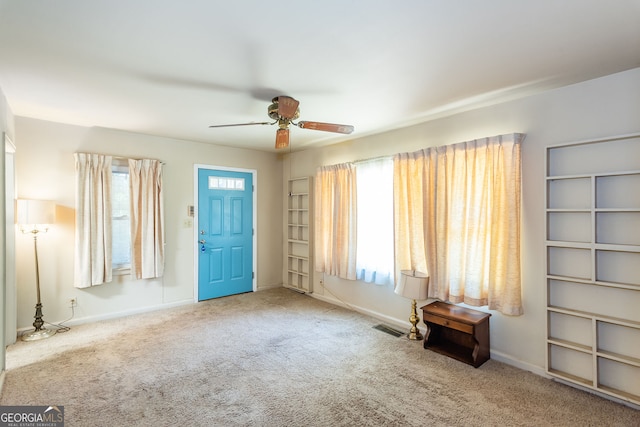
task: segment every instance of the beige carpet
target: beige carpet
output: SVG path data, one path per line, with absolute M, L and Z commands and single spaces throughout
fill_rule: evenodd
M 282 288 L 218 299 L 194 305 L 77 327 L 42 342 L 20 342 L 8 348 L 8 368 L 0 405 L 64 405 L 66 426 L 639 426 L 640 411 L 577 390 L 492 360 L 477 369 L 422 348 L 422 344 L 374 330 L 379 321 Z

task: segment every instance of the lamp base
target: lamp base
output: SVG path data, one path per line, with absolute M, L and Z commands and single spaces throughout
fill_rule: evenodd
M 412 310 L 411 315 L 409 320 L 412 326 L 407 336 L 408 340 L 423 340 L 423 337 L 416 325 L 417 325 L 420 320 L 417 314 L 416 306 L 416 302 L 415 298 L 412 302 Z
M 43 339 L 48 338 L 54 335 L 57 331 L 51 329 L 41 328 L 42 329 L 32 331 L 32 332 L 24 334 L 21 338 L 24 341 L 34 341 Z
M 423 340 L 424 338 L 422 334 L 421 334 L 419 330 L 417 330 L 414 332 L 412 331 L 407 334 L 407 338 L 410 340 Z

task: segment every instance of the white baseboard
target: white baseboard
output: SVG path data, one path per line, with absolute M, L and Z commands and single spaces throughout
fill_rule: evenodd
M 345 303 L 339 300 L 314 293 L 310 293 L 309 295 L 319 300 L 352 310 L 375 318 L 381 320 L 389 325 L 403 330 L 405 329 L 408 331 L 411 327 L 410 322 L 401 320 L 387 315 L 385 315 L 369 309 L 355 305 Z
M 274 289 L 283 287 L 283 284 L 276 284 L 274 285 L 261 285 L 256 288 L 256 291 L 260 291 L 270 289 Z
M 348 304 L 336 299 L 317 294 L 308 294 L 317 299 L 362 313 L 378 319 L 392 326 L 399 328 L 402 330 L 409 330 L 411 326 L 410 322 L 399 319 L 376 312 L 356 305 Z M 544 367 L 540 367 L 514 358 L 502 352 L 491 350 L 490 353 L 492 359 L 518 368 L 546 378 L 552 378 L 546 374 Z
M 120 318 L 136 314 L 151 312 L 176 307 L 190 304 L 194 304 L 193 298 L 185 300 L 174 302 L 145 307 L 105 314 L 104 315 L 88 316 L 73 319 L 66 321 L 46 322 L 55 325 L 63 322 L 65 326 L 77 326 L 83 324 L 92 323 L 100 321 Z M 33 329 L 32 327 L 18 329 L 18 337 L 24 332 Z
M 546 374 L 545 368 L 534 365 L 514 358 L 508 355 L 498 351 L 490 350 L 490 357 L 495 360 L 518 368 L 523 370 L 528 371 L 540 376 L 551 379 L 551 377 Z
M 47 322 L 54 325 L 64 322 L 64 326 L 74 326 L 106 320 L 110 320 L 137 314 L 139 314 L 161 310 L 179 306 L 198 303 L 191 298 L 175 302 L 156 305 L 111 313 L 102 315 L 79 317 L 81 318 L 74 318 L 68 321 L 62 320 L 55 322 Z M 282 287 L 281 283 L 273 286 L 259 286 L 256 291 Z M 24 332 L 34 328 L 30 326 L 17 329 L 18 337 Z
M 79 317 L 67 321 L 63 320 L 55 322 L 46 322 L 54 325 L 62 323 L 66 326 L 74 326 L 106 320 L 110 320 L 137 314 L 139 314 L 161 310 L 179 306 L 198 303 L 191 298 L 175 302 L 121 311 L 102 315 Z M 282 287 L 281 283 L 273 286 L 262 286 L 258 287 L 257 291 Z M 30 326 L 17 329 L 18 338 L 23 332 L 25 332 L 34 328 Z

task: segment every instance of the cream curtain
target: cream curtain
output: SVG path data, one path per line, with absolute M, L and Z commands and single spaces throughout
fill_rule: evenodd
M 429 198 L 428 192 L 430 188 L 428 182 L 430 178 L 429 157 L 422 151 L 411 153 L 402 153 L 394 155 L 394 240 L 395 262 L 395 282 L 399 284 L 400 270 L 413 270 L 428 273 L 426 254 L 427 228 L 429 224 L 425 221 L 427 213 L 426 203 Z
M 162 171 L 162 164 L 157 160 L 146 159 L 140 160 L 129 159 L 130 187 L 131 215 L 131 274 L 138 279 L 162 277 L 164 269 L 164 225 Z
M 487 306 L 508 315 L 519 315 L 523 313 L 521 295 L 520 249 L 521 173 L 520 149 L 524 134 L 510 134 L 422 150 L 411 154 L 399 154 L 394 157 L 395 225 L 396 234 L 395 243 L 397 269 L 414 269 L 428 273 L 430 277 L 429 296 L 456 303 L 462 302 L 474 306 Z
M 318 168 L 315 181 L 315 270 L 346 279 L 356 280 L 356 182 L 355 169 L 352 164 L 341 164 Z
M 107 156 L 95 154 L 75 153 L 76 181 L 76 212 L 74 286 L 80 288 L 84 288 L 112 281 L 111 232 L 112 221 L 111 212 L 111 156 Z

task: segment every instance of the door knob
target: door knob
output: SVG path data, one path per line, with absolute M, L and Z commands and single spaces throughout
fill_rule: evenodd
M 200 240 L 199 241 L 200 244 L 205 244 L 206 242 L 206 240 L 204 239 L 202 239 Z

